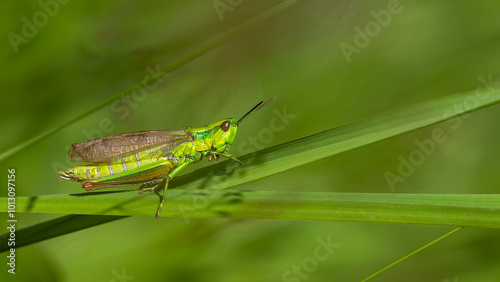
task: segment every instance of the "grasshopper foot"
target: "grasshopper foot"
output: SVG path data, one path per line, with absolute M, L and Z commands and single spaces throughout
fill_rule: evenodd
M 160 204 L 158 207 L 155 217 L 158 218 L 160 217 L 160 213 L 162 209 L 164 203 L 164 199 L 163 196 Z
M 141 194 L 145 191 L 153 192 L 156 188 L 156 186 L 154 187 L 147 188 L 143 188 L 138 192 Z

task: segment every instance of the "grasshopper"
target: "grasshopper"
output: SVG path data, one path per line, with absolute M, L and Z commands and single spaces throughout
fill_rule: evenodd
M 142 185 L 140 190 L 141 195 L 145 191 L 153 191 L 159 188 L 164 190 L 156 214 L 157 219 L 164 204 L 166 191 L 170 180 L 188 165 L 198 162 L 205 156 L 211 161 L 216 161 L 222 156 L 242 164 L 238 159 L 228 153 L 233 143 L 240 123 L 245 119 L 272 101 L 277 97 L 273 98 L 264 103 L 262 101 L 239 119 L 229 118 L 218 121 L 205 126 L 180 130 L 166 130 L 133 132 L 104 137 L 73 144 L 68 153 L 68 158 L 74 162 L 82 162 L 88 164 L 76 166 L 64 172 L 58 172 L 58 176 L 63 179 L 80 182 L 82 187 L 87 191 L 93 191 L 101 189 L 129 185 Z M 148 188 L 142 188 L 145 186 L 153 186 Z

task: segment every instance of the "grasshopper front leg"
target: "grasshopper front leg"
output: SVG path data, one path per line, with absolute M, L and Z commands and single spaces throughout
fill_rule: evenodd
M 213 152 L 212 154 L 218 156 L 223 156 L 229 159 L 239 163 L 239 165 L 242 165 L 242 162 L 232 155 L 228 153 Z

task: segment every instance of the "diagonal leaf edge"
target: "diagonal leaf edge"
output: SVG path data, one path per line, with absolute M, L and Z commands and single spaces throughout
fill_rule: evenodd
M 364 282 L 369 280 L 383 272 L 396 265 L 407 259 L 439 242 L 440 241 L 457 232 L 464 228 L 462 227 L 458 227 L 435 239 L 421 247 L 410 253 L 392 263 L 376 272 L 368 277 L 362 280 L 361 282 Z
M 56 237 L 102 224 L 127 217 L 128 216 L 110 216 L 80 215 L 67 215 L 38 224 L 16 231 L 15 246 L 17 248 L 36 243 L 48 239 Z M 0 235 L 0 252 L 4 252 L 10 249 L 10 248 L 7 244 L 9 237 L 9 232 L 4 234 Z

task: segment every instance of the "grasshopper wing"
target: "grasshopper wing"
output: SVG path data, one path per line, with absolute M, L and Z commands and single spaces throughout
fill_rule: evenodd
M 78 143 L 72 145 L 68 153 L 68 157 L 71 161 L 80 162 L 101 163 L 127 155 L 132 154 L 147 149 L 160 146 L 162 150 L 167 153 L 172 151 L 179 145 L 185 142 L 189 141 L 189 137 L 184 130 L 163 130 L 161 131 L 147 131 L 133 132 L 99 138 Z

